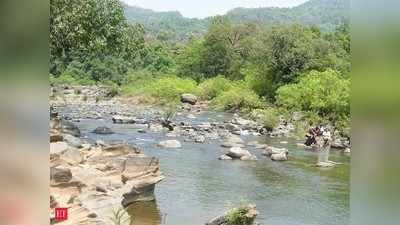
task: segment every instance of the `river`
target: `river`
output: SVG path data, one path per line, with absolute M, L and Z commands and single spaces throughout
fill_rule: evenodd
M 112 124 L 111 120 L 82 120 L 78 125 L 82 132 L 89 140 L 93 141 L 101 139 L 106 142 L 124 142 L 131 143 L 141 146 L 147 155 L 159 157 L 161 170 L 167 178 L 156 186 L 156 202 L 139 203 L 130 207 L 129 212 L 133 218 L 132 225 L 202 225 L 212 217 L 220 215 L 230 207 L 235 206 L 241 202 L 256 203 L 259 214 L 256 221 L 264 225 L 349 225 L 349 172 L 350 157 L 342 152 L 331 151 L 330 160 L 343 163 L 333 168 L 318 168 L 314 166 L 318 157 L 317 153 L 306 150 L 296 145 L 299 141 L 292 139 L 249 136 L 242 137 L 246 142 L 255 140 L 277 147 L 289 148 L 290 160 L 285 162 L 275 162 L 260 154 L 262 150 L 245 147 L 258 157 L 259 161 L 221 161 L 217 159 L 226 149 L 220 147 L 221 140 L 216 140 L 201 144 L 190 142 L 184 142 L 183 138 L 177 138 L 183 145 L 182 149 L 172 149 L 168 150 L 157 147 L 159 141 L 175 138 L 168 138 L 162 133 L 139 133 L 137 125 L 122 125 Z M 204 112 L 195 119 L 188 119 L 184 117 L 177 117 L 176 121 L 189 121 L 193 124 L 208 121 L 221 121 L 228 120 L 232 115 L 228 113 Z M 109 127 L 117 133 L 110 135 L 98 135 L 90 132 L 95 128 L 104 125 Z M 285 140 L 288 144 L 280 143 Z

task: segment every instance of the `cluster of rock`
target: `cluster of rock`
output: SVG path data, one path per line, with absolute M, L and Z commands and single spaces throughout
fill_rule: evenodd
M 257 156 L 253 155 L 247 150 L 240 147 L 231 147 L 228 152 L 218 158 L 221 160 L 228 160 L 239 159 L 243 161 L 253 161 L 257 160 Z
M 278 148 L 269 146 L 263 151 L 263 155 L 264 155 L 271 158 L 271 160 L 276 161 L 284 161 L 288 160 L 288 155 L 289 153 L 287 149 L 283 148 Z
M 242 207 L 238 209 L 232 209 L 220 216 L 218 216 L 212 219 L 205 224 L 207 225 L 231 225 L 235 224 L 248 225 L 256 225 L 255 220 L 258 213 L 255 205 L 249 204 L 248 206 Z M 239 221 L 230 221 L 232 217 L 234 217 Z M 233 215 L 235 216 L 229 215 L 233 213 L 237 213 L 239 215 Z
M 134 202 L 141 201 L 150 201 L 154 200 L 154 186 L 164 178 L 160 172 L 158 159 L 143 154 L 141 149 L 135 146 L 127 145 L 112 145 L 108 146 L 98 145 L 92 145 L 84 142 L 79 138 L 80 134 L 79 129 L 70 122 L 61 121 L 53 111 L 50 123 L 50 213 L 56 207 L 69 208 L 69 219 L 59 224 L 107 224 L 114 208 L 125 207 Z M 50 215 L 52 220 L 54 215 Z
M 105 87 L 87 86 L 89 87 L 75 86 L 66 86 L 62 87 L 52 87 L 50 99 L 53 106 L 57 107 L 61 111 L 63 112 L 63 119 L 74 122 L 78 122 L 82 119 L 108 119 L 115 116 L 115 123 L 135 123 L 139 124 L 142 121 L 151 116 L 156 116 L 160 117 L 161 111 L 156 108 L 148 106 L 135 107 L 137 104 L 136 100 L 127 100 L 123 98 L 115 97 L 111 97 L 110 94 L 111 90 Z

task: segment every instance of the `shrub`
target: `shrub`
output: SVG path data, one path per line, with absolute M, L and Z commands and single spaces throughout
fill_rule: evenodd
M 123 80 L 123 84 L 126 85 L 138 85 L 136 86 L 143 85 L 149 83 L 156 78 L 160 76 L 160 74 L 156 73 L 146 70 L 130 70 Z
M 226 221 L 226 225 L 252 225 L 253 223 L 253 219 L 251 218 L 246 217 L 246 213 L 248 212 L 247 208 L 243 206 L 240 206 L 242 207 L 232 209 L 227 213 L 225 217 Z
M 324 72 L 318 72 L 314 71 L 300 78 L 299 82 L 295 84 L 290 84 L 282 87 L 277 90 L 277 104 L 291 110 L 298 110 L 315 113 L 322 117 L 348 115 L 350 111 L 349 98 L 350 81 L 346 79 L 341 78 L 339 74 L 331 69 Z
M 224 92 L 220 94 L 212 101 L 212 105 L 217 109 L 224 110 L 239 110 L 239 109 L 244 111 L 263 107 L 263 103 L 260 97 L 253 91 L 246 86 L 241 83 L 233 85 L 233 87 Z
M 154 98 L 162 105 L 175 103 L 176 105 L 180 100 L 180 96 L 184 93 L 197 93 L 197 87 L 196 82 L 190 79 L 185 79 L 174 76 L 169 76 L 161 78 L 152 80 L 148 82 L 144 83 L 140 85 L 128 85 L 124 86 L 123 91 L 124 94 L 133 95 L 139 95 Z
M 78 83 L 76 79 L 69 74 L 64 74 L 66 73 L 62 74 L 58 77 L 50 76 L 50 84 L 53 85 L 77 85 Z
M 107 81 L 103 82 L 103 85 L 107 87 L 108 89 L 109 87 L 109 93 L 108 91 L 107 97 L 114 97 L 120 94 L 120 87 L 115 83 L 111 81 Z
M 245 81 L 250 88 L 256 92 L 259 96 L 273 97 L 274 93 L 273 80 L 272 74 L 268 71 L 269 70 L 261 67 L 263 66 L 259 65 L 256 65 L 250 64 L 241 69 L 241 73 L 243 74 L 244 78 Z
M 222 92 L 227 91 L 231 88 L 232 88 L 232 81 L 231 81 L 227 79 L 222 76 L 219 76 L 206 80 L 199 85 L 199 95 L 202 99 L 209 100 L 210 100 L 216 97 L 222 93 Z

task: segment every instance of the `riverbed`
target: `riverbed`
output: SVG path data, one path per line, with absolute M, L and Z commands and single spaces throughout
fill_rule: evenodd
M 349 225 L 349 169 L 350 157 L 342 152 L 331 151 L 330 160 L 341 163 L 333 168 L 318 168 L 314 166 L 319 154 L 297 146 L 298 140 L 286 138 L 271 138 L 267 136 L 241 136 L 247 142 L 256 141 L 278 147 L 284 147 L 289 149 L 289 161 L 283 162 L 275 162 L 262 155 L 262 150 L 247 146 L 248 150 L 258 157 L 258 161 L 221 161 L 217 158 L 227 150 L 221 147 L 221 140 L 208 140 L 204 143 L 185 142 L 183 138 L 167 138 L 164 133 L 154 133 L 149 130 L 145 133 L 137 132 L 143 128 L 136 125 L 118 124 L 113 124 L 110 119 L 96 120 L 87 119 L 76 123 L 81 130 L 83 135 L 90 141 L 102 140 L 106 142 L 122 142 L 135 144 L 143 148 L 145 154 L 158 157 L 160 161 L 161 170 L 167 178 L 155 187 L 156 202 L 138 203 L 130 207 L 129 212 L 133 218 L 132 225 L 203 225 L 208 220 L 225 212 L 228 208 L 236 206 L 242 202 L 255 203 L 259 212 L 257 222 L 267 225 Z M 233 114 L 217 112 L 204 112 L 191 119 L 184 116 L 178 116 L 175 122 L 186 121 L 194 124 L 198 123 L 229 120 Z M 182 149 L 163 149 L 156 146 L 161 140 L 178 139 L 182 144 Z M 99 126 L 106 126 L 112 129 L 115 133 L 111 135 L 98 135 L 90 132 Z

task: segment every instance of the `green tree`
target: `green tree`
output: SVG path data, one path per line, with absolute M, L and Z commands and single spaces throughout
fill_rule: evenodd
M 222 17 L 215 17 L 212 22 L 208 32 L 205 36 L 204 47 L 201 57 L 201 71 L 207 78 L 216 76 L 220 74 L 227 74 L 232 64 L 234 55 L 234 51 L 231 47 L 229 36 L 232 26 L 226 18 Z
M 350 80 L 342 78 L 338 72 L 332 70 L 328 70 L 324 72 L 313 71 L 301 77 L 297 83 L 290 84 L 280 87 L 277 91 L 277 105 L 281 106 L 292 111 L 296 111 L 313 112 L 322 117 L 327 118 L 332 121 L 336 121 L 340 118 L 348 117 L 350 113 L 350 98 L 349 94 L 350 88 Z

